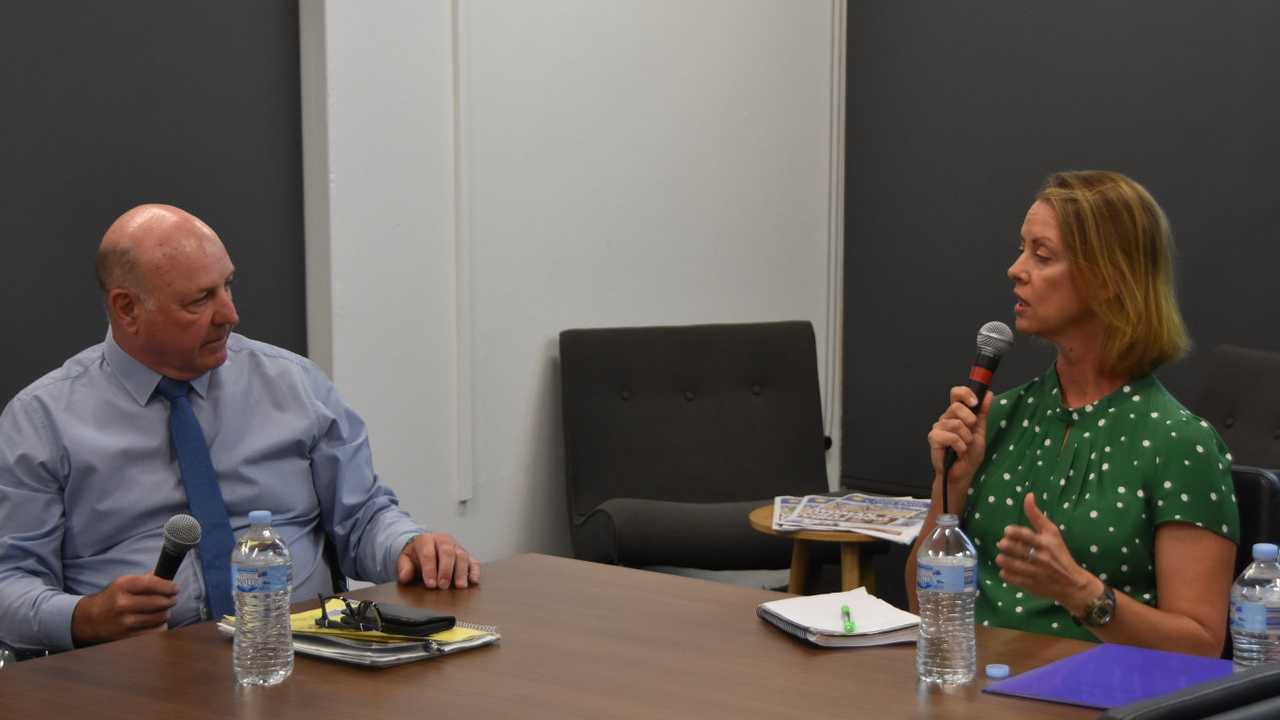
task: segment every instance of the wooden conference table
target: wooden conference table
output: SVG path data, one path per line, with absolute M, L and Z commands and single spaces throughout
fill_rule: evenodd
M 757 619 L 754 606 L 782 594 L 542 555 L 522 555 L 484 566 L 481 587 L 439 592 L 386 585 L 353 592 L 354 596 L 447 610 L 468 621 L 497 624 L 503 636 L 502 644 L 384 670 L 367 670 L 298 655 L 292 677 L 276 688 L 237 688 L 231 669 L 231 643 L 207 623 L 29 661 L 0 671 L 0 718 L 164 719 L 246 718 L 319 720 L 369 718 L 601 718 L 918 718 L 979 719 L 1094 718 L 1095 711 L 980 693 L 984 679 L 953 691 L 917 686 L 914 645 L 836 650 L 810 648 Z M 1010 631 L 979 629 L 979 665 L 1002 661 L 1018 673 L 1092 646 L 1086 643 Z

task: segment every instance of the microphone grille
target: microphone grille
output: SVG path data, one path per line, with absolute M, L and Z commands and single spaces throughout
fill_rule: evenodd
M 981 327 L 977 336 L 977 345 L 978 349 L 998 357 L 1002 356 L 1013 345 L 1013 333 L 1005 323 L 997 321 L 991 321 Z
M 166 540 L 186 546 L 193 546 L 199 544 L 201 537 L 201 526 L 195 518 L 187 514 L 176 514 L 167 521 L 164 527 L 164 535 Z

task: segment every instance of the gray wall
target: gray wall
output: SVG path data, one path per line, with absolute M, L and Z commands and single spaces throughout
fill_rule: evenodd
M 181 206 L 206 220 L 223 238 L 237 267 L 236 295 L 245 333 L 299 352 L 306 352 L 303 258 L 297 4 L 279 0 L 62 2 L 9 4 L 0 23 L 0 192 L 0 279 L 0 338 L 0 404 L 73 353 L 103 339 L 106 325 L 93 275 L 94 252 L 104 230 L 124 209 L 142 202 L 166 202 Z
M 1280 260 L 1280 203 L 1276 200 L 1280 128 L 1280 3 L 1234 0 L 1027 2 L 1023 0 L 972 2 L 851 0 L 849 16 L 844 391 L 842 481 L 851 487 L 926 494 L 931 474 L 924 435 L 945 404 L 947 388 L 962 381 L 973 358 L 976 329 L 991 318 L 1012 323 L 1011 284 L 1004 274 L 1015 253 L 1021 219 L 1042 179 L 1053 170 L 1098 168 L 1122 171 L 1147 185 L 1170 216 L 1178 242 L 1179 299 L 1197 349 L 1185 360 L 1159 372 L 1168 387 L 1187 404 L 1196 398 L 1205 353 L 1222 342 L 1280 351 L 1280 308 L 1275 287 Z M 1021 384 L 1050 365 L 1052 349 L 1022 337 L 997 373 L 998 390 Z

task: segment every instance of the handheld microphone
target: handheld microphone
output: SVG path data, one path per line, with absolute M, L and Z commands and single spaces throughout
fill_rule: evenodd
M 175 514 L 164 525 L 164 543 L 153 574 L 163 579 L 172 581 L 186 553 L 199 544 L 201 537 L 201 526 L 195 518 L 186 514 Z
M 1013 345 L 1013 333 L 1005 323 L 994 321 L 982 325 L 977 336 L 977 355 L 965 385 L 977 396 L 977 404 L 973 409 L 976 414 L 980 409 L 1002 355 Z M 948 447 L 944 454 L 943 475 L 944 490 L 943 497 L 943 512 L 948 513 L 948 504 L 947 479 L 951 468 L 957 460 L 957 453 Z

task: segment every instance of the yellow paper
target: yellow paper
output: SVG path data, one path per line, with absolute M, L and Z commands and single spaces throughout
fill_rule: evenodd
M 456 626 L 451 629 L 426 636 L 413 636 L 385 633 L 378 631 L 359 631 L 343 628 L 332 627 L 326 628 L 317 625 L 316 621 L 320 616 L 320 607 L 316 609 L 295 613 L 290 616 L 291 630 L 297 634 L 334 636 L 365 641 L 392 643 L 396 642 L 432 640 L 442 643 L 450 643 L 468 639 L 476 636 L 490 634 L 480 630 Z M 329 612 L 330 618 L 336 622 L 341 615 L 341 609 L 334 609 Z M 236 619 L 228 615 L 225 619 L 227 623 L 234 625 Z

